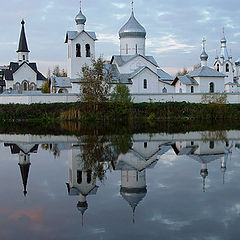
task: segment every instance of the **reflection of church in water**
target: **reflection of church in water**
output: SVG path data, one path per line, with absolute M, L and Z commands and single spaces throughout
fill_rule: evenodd
M 93 172 L 92 169 L 85 169 L 84 163 L 82 158 L 81 157 L 81 146 L 77 144 L 73 144 L 70 150 L 69 151 L 69 183 L 67 183 L 68 194 L 71 196 L 78 196 L 79 198 L 77 205 L 78 210 L 82 213 L 82 218 L 85 212 L 88 208 L 87 197 L 89 195 L 94 195 L 97 193 L 98 187 L 96 184 L 96 177 Z
M 186 155 L 201 164 L 201 167 L 200 174 L 203 180 L 203 192 L 207 191 L 206 190 L 206 179 L 209 173 L 208 172 L 208 164 L 214 161 L 219 160 L 220 160 L 221 164 L 220 169 L 222 171 L 223 177 L 223 185 L 224 183 L 224 178 L 227 167 L 227 162 L 228 160 L 231 156 L 233 145 L 233 143 L 228 141 L 224 142 L 222 141 L 215 141 L 211 140 L 205 141 L 197 141 L 191 140 L 193 141 L 179 141 L 172 145 L 175 152 L 178 156 L 181 156 Z
M 121 174 L 120 195 L 131 207 L 133 215 L 133 222 L 137 206 L 141 205 L 147 193 L 147 173 L 151 174 L 151 170 L 155 167 L 157 163 L 161 164 L 160 159 L 166 158 L 167 151 L 175 154 L 176 158 L 183 156 L 192 159 L 200 164 L 200 174 L 203 180 L 203 191 L 206 192 L 206 185 L 207 177 L 209 173 L 208 166 L 212 161 L 220 161 L 219 171 L 222 171 L 223 184 L 228 160 L 231 156 L 233 149 L 240 150 L 240 145 L 236 139 L 231 141 L 209 140 L 202 140 L 201 134 L 195 133 L 193 135 L 187 134 L 183 137 L 180 135 L 171 136 L 158 134 L 152 136 L 148 134 L 134 134 L 129 149 L 125 152 L 118 155 L 114 152 L 114 157 L 110 163 L 103 163 L 103 165 L 112 166 L 113 173 L 120 170 Z M 78 200 L 76 204 L 77 208 L 83 216 L 89 206 L 88 199 L 91 195 L 96 195 L 98 190 L 98 178 L 94 168 L 90 166 L 86 167 L 82 158 L 81 145 L 81 141 L 77 143 L 67 141 L 64 143 L 54 143 L 56 146 L 50 150 L 54 153 L 64 150 L 68 150 L 69 174 L 67 188 L 69 196 L 77 196 Z M 24 195 L 27 195 L 27 184 L 30 167 L 30 154 L 38 152 L 38 144 L 29 142 L 31 143 L 5 143 L 4 147 L 10 147 L 11 153 L 19 156 L 19 166 L 22 179 Z M 107 144 L 112 148 L 111 144 L 109 141 Z M 102 170 L 107 171 L 108 167 Z
M 112 166 L 115 171 L 121 171 L 121 180 L 120 193 L 124 200 L 129 204 L 132 209 L 133 217 L 133 222 L 137 205 L 143 200 L 147 193 L 146 175 L 147 169 L 153 169 L 157 162 L 159 155 L 164 153 L 170 149 L 171 145 L 159 145 L 159 142 L 152 142 L 148 140 L 133 142 L 130 149 L 125 154 L 121 154 L 114 159 L 111 163 Z M 77 206 L 78 210 L 81 212 L 82 216 L 88 208 L 87 197 L 90 195 L 95 195 L 98 189 L 96 175 L 92 169 L 84 169 L 84 163 L 81 157 L 81 149 L 80 145 L 74 144 L 69 152 L 69 183 L 67 183 L 68 194 L 71 196 L 79 196 L 79 200 Z
M 38 148 L 38 144 L 27 144 L 23 143 L 19 144 L 8 143 L 4 143 L 5 148 L 6 147 L 10 147 L 11 153 L 12 154 L 17 154 L 19 157 L 19 161 L 18 165 L 19 165 L 22 179 L 23 187 L 23 191 L 25 197 L 27 194 L 27 184 L 30 167 L 31 163 L 30 162 L 30 154 L 33 153 L 37 153 Z

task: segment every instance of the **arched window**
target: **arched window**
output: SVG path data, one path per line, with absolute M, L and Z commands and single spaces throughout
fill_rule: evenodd
M 217 64 L 217 69 L 218 73 L 220 70 L 220 66 L 221 65 Z
M 30 85 L 30 89 L 31 91 L 35 91 L 36 89 L 36 84 L 35 83 L 31 83 Z
M 229 72 L 229 64 L 227 62 L 226 67 L 226 72 Z
M 87 174 L 87 182 L 88 184 L 91 183 L 91 178 L 92 176 L 91 171 L 88 171 Z
M 194 93 L 194 88 L 195 87 L 191 86 L 191 93 Z
M 28 84 L 25 80 L 23 83 L 23 89 L 24 91 L 28 91 Z
M 209 146 L 210 149 L 214 149 L 214 141 L 210 141 Z
M 27 60 L 26 59 L 25 55 L 23 55 L 23 61 Z
M 138 54 L 138 45 L 136 43 L 136 54 Z
M 146 89 L 147 89 L 147 79 L 144 79 L 143 84 L 143 88 Z
M 16 85 L 16 89 L 17 91 L 20 90 L 20 83 L 17 82 Z
M 90 45 L 88 44 L 86 44 L 86 57 L 90 57 L 91 53 L 90 55 Z
M 162 89 L 162 93 L 167 93 L 167 89 L 165 87 Z
M 128 44 L 126 44 L 126 54 L 128 54 Z
M 77 174 L 77 183 L 80 184 L 82 183 L 82 171 L 79 171 L 78 169 Z
M 147 148 L 147 142 L 144 142 L 144 148 Z
M 76 57 L 81 57 L 81 45 L 80 44 L 76 44 Z
M 209 86 L 210 86 L 209 92 L 212 93 L 214 93 L 214 83 L 212 81 Z
M 179 91 L 179 93 L 182 93 L 182 88 L 180 88 Z

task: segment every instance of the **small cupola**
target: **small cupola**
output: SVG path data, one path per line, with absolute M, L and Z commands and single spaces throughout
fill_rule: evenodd
M 203 37 L 202 44 L 203 49 L 202 52 L 200 56 L 201 62 L 201 66 L 204 67 L 202 66 L 207 66 L 207 64 L 208 56 L 206 52 L 206 48 L 205 45 L 206 41 Z
M 76 24 L 79 32 L 83 31 L 84 30 L 84 26 L 86 22 L 86 18 L 83 14 L 82 12 L 81 1 L 80 2 L 80 10 L 76 17 L 75 18 Z

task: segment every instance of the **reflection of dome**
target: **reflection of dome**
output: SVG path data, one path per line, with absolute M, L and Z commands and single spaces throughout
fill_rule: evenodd
M 206 169 L 201 169 L 200 175 L 205 179 L 208 175 L 208 170 Z
M 133 189 L 121 188 L 120 192 L 123 198 L 127 201 L 134 211 L 138 204 L 146 195 L 147 191 L 146 186 L 145 188 Z
M 127 23 L 120 29 L 119 34 L 120 38 L 129 37 L 140 37 L 145 38 L 146 36 L 146 31 L 142 25 L 138 22 L 134 16 L 134 13 L 132 12 L 131 16 Z
M 224 174 L 226 172 L 227 168 L 225 166 L 221 166 L 221 170 Z
M 78 210 L 82 213 L 82 216 L 88 208 L 88 205 L 86 201 L 85 202 L 81 202 L 79 201 L 77 205 Z

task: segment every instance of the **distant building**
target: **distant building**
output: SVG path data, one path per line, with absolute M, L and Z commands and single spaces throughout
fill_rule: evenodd
M 16 62 L 10 62 L 10 63 L 7 69 L 2 70 L 2 78 L 5 82 L 4 89 L 11 91 L 16 90 L 16 92 L 29 91 L 40 90 L 41 86 L 45 83 L 46 79 L 38 70 L 36 63 L 29 62 L 29 55 L 30 51 L 29 51 L 24 27 L 25 23 L 23 19 L 20 25 L 22 25 L 20 37 L 19 42 L 19 46 L 17 51 L 18 55 L 18 61 Z M 1 86 L 1 81 L 0 84 Z

